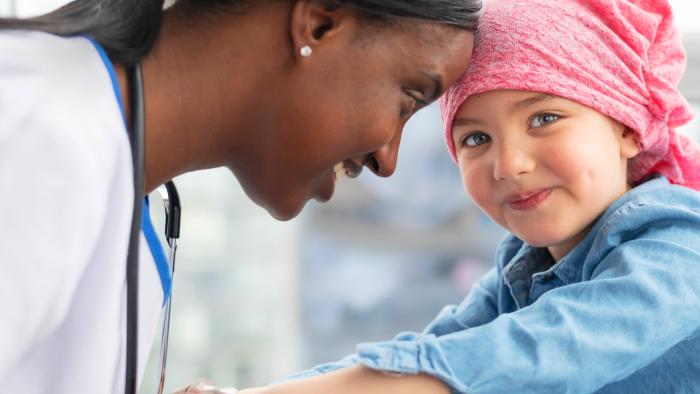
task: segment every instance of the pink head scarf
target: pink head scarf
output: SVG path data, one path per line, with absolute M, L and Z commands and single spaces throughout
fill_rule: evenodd
M 620 122 L 636 132 L 641 153 L 630 162 L 630 180 L 635 183 L 654 173 L 660 173 L 674 183 L 700 190 L 700 147 L 685 136 L 676 133 L 675 128 L 688 122 L 692 117 L 688 104 L 676 88 L 685 70 L 686 59 L 678 30 L 673 26 L 671 7 L 665 0 L 487 0 L 478 29 L 475 48 L 468 71 L 446 92 L 441 101 L 441 110 L 446 129 L 446 138 L 451 155 L 456 159 L 451 133 L 455 112 L 471 94 L 502 89 L 536 91 L 566 98 L 590 107 Z

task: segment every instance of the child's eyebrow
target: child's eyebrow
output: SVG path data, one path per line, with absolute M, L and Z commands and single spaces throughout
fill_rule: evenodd
M 479 125 L 483 124 L 481 120 L 469 118 L 455 118 L 453 122 L 453 128 L 459 126 L 466 126 Z
M 555 99 L 557 97 L 545 93 L 541 93 L 536 95 L 516 102 L 510 105 L 510 111 L 512 112 L 521 111 L 531 106 L 544 101 Z M 463 127 L 468 126 L 483 125 L 483 121 L 479 119 L 472 118 L 454 117 L 452 128 L 459 126 Z
M 514 103 L 511 107 L 511 111 L 521 111 L 531 106 L 544 101 L 550 100 L 555 98 L 554 96 L 547 94 L 542 93 L 525 99 Z

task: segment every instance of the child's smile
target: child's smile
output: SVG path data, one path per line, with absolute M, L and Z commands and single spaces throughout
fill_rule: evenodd
M 549 188 L 513 194 L 506 198 L 506 205 L 512 209 L 519 211 L 526 211 L 537 208 L 542 203 L 551 195 L 552 189 Z
M 627 181 L 627 161 L 638 153 L 633 133 L 627 131 L 625 127 L 594 110 L 569 100 L 535 92 L 501 90 L 473 95 L 467 99 L 457 112 L 453 126 L 453 139 L 464 183 L 469 193 L 478 205 L 495 221 L 520 238 L 534 246 L 548 247 L 555 259 L 560 259 L 584 236 L 588 228 L 611 203 L 629 189 Z

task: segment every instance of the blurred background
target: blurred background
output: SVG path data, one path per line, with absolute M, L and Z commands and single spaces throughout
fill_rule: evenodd
M 445 151 L 437 105 L 421 110 L 407 125 L 396 172 L 390 179 L 379 179 L 366 170 L 358 179 L 341 181 L 332 202 L 320 206 L 312 201 L 297 219 L 283 223 L 271 219 L 266 212 L 249 202 L 228 170 L 214 170 L 185 175 L 176 179 L 183 205 L 183 228 L 175 277 L 173 314 L 166 392 L 187 384 L 199 377 L 206 377 L 222 385 L 245 386 L 262 385 L 296 371 L 352 353 L 359 342 L 390 339 L 398 331 L 421 330 L 445 304 L 460 302 L 473 284 L 493 263 L 495 248 L 505 234 L 478 210 L 463 190 L 458 172 Z M 700 3 L 687 0 L 674 0 L 677 20 L 683 31 L 689 59 L 688 72 L 680 87 L 699 114 L 700 107 Z M 46 12 L 64 4 L 66 0 L 0 0 L 0 15 L 32 16 Z M 155 345 L 141 392 L 152 392 L 156 386 L 158 341 Z M 700 139 L 700 120 L 695 120 L 681 131 Z M 162 217 L 160 204 L 152 203 L 154 217 Z

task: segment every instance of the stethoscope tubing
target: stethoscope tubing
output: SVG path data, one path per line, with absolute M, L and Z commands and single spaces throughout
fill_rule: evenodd
M 143 80 L 140 62 L 128 69 L 132 123 L 129 134 L 133 164 L 134 202 L 126 268 L 127 290 L 126 343 L 125 394 L 137 394 L 138 366 L 138 296 L 139 274 L 139 251 L 141 224 L 144 195 L 145 113 Z
M 137 394 L 138 370 L 138 314 L 139 250 L 144 194 L 145 129 L 145 112 L 143 80 L 140 62 L 128 69 L 132 121 L 129 134 L 133 162 L 134 196 L 134 206 L 127 258 L 126 272 L 127 284 L 127 294 L 125 394 Z M 177 240 L 180 235 L 181 206 L 179 194 L 175 185 L 171 180 L 159 188 L 165 207 L 165 235 L 169 248 L 169 259 L 171 275 L 174 275 Z M 166 299 L 163 328 L 161 339 L 160 372 L 158 394 L 162 393 L 164 386 L 172 303 L 172 288 L 169 294 L 163 294 Z
M 181 208 L 179 195 L 173 182 L 169 181 L 165 185 L 158 188 L 164 203 L 166 220 L 165 227 L 165 234 L 167 242 L 169 246 L 169 253 L 168 260 L 170 264 L 171 277 L 174 283 L 174 277 L 177 246 L 177 241 L 180 231 L 180 220 Z M 165 307 L 163 324 L 161 336 L 160 363 L 160 373 L 157 394 L 162 394 L 164 389 L 168 350 L 171 314 L 173 294 L 171 286 L 171 291 L 166 303 Z

